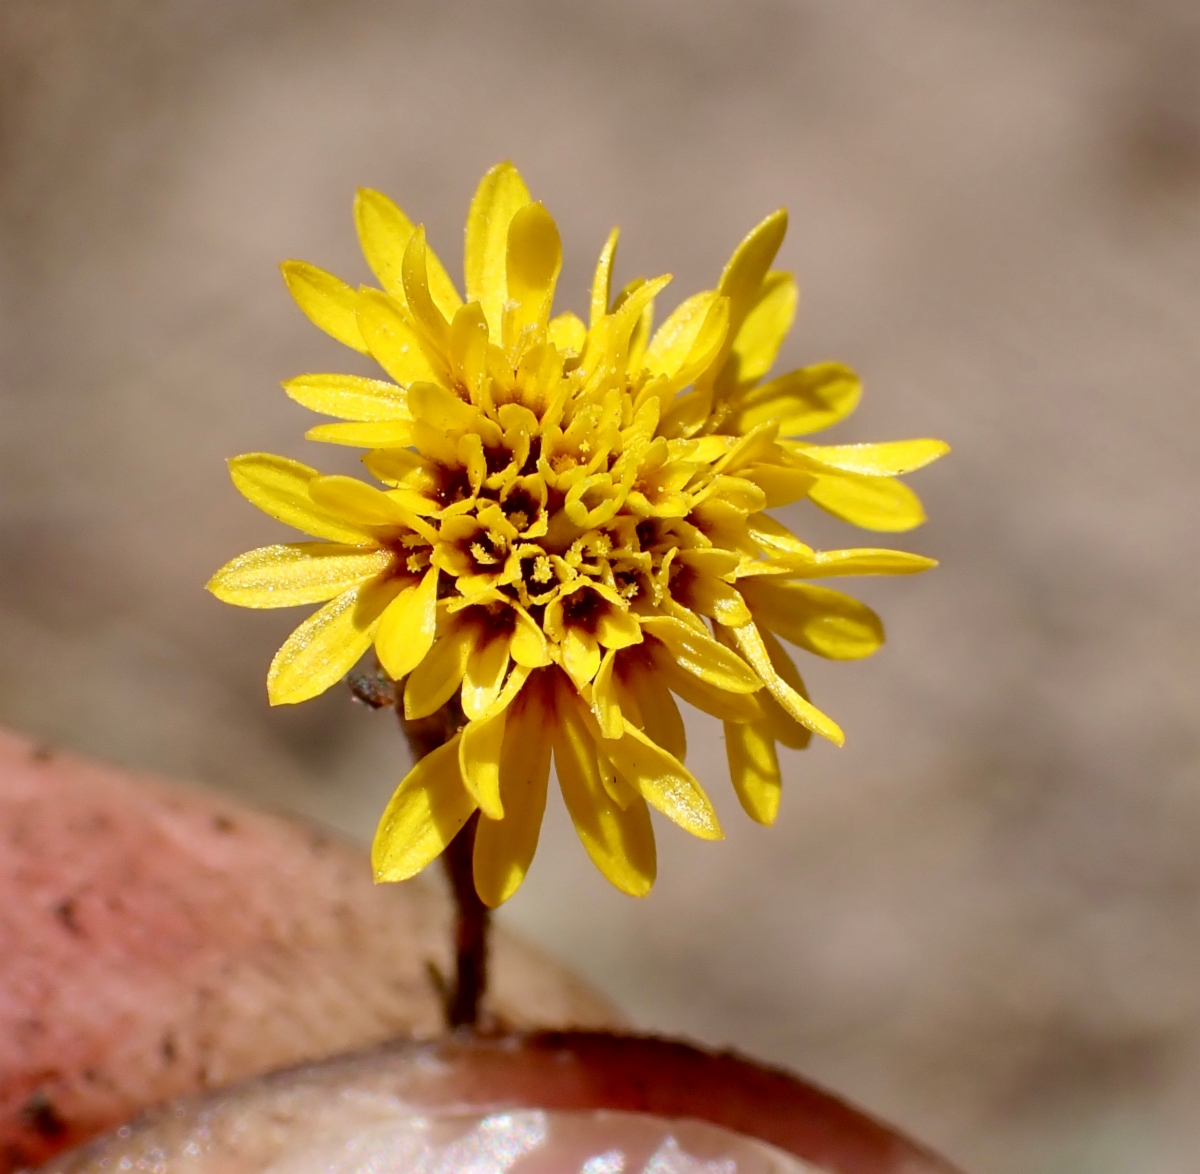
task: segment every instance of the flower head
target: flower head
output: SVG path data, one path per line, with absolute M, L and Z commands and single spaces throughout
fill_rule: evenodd
M 770 268 L 787 226 L 782 210 L 762 221 L 736 249 L 716 288 L 690 296 L 654 331 L 653 306 L 670 277 L 634 281 L 612 293 L 616 230 L 602 249 L 591 291 L 589 321 L 551 311 L 562 256 L 558 229 L 509 163 L 485 175 L 471 206 L 465 234 L 465 302 L 417 227 L 379 192 L 359 192 L 355 212 L 362 248 L 383 289 L 357 289 L 306 263 L 286 262 L 284 276 L 303 312 L 332 337 L 379 362 L 390 381 L 339 374 L 304 375 L 284 385 L 295 401 L 339 420 L 310 430 L 311 439 L 367 448 L 364 463 L 379 486 L 259 453 L 231 461 L 233 482 L 260 509 L 322 541 L 264 547 L 227 563 L 208 586 L 223 600 L 254 608 L 323 603 L 284 643 L 267 676 L 272 704 L 305 701 L 340 680 L 372 645 L 383 669 L 402 686 L 405 717 L 429 716 L 457 698 L 463 720 L 457 735 L 411 768 L 381 819 L 372 857 L 379 880 L 410 878 L 436 857 L 477 809 L 474 876 L 482 900 L 497 906 L 519 887 L 536 849 L 552 757 L 566 804 L 589 856 L 616 887 L 641 896 L 656 876 L 650 806 L 702 839 L 723 834 L 706 794 L 684 764 L 686 738 L 676 696 L 723 721 L 732 783 L 744 810 L 763 824 L 775 819 L 782 782 L 776 744 L 803 749 L 813 732 L 841 745 L 840 728 L 812 704 L 783 641 L 826 658 L 860 659 L 883 644 L 883 626 L 869 607 L 813 581 L 831 576 L 914 573 L 935 564 L 916 554 L 871 548 L 815 552 L 766 511 L 805 498 L 839 518 L 869 529 L 903 531 L 923 521 L 920 503 L 897 478 L 947 451 L 939 440 L 822 446 L 798 439 L 838 422 L 856 407 L 861 387 L 848 367 L 827 362 L 764 380 L 793 318 L 797 294 L 792 276 Z

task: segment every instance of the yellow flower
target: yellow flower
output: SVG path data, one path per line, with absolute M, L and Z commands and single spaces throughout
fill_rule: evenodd
M 865 529 L 900 531 L 924 520 L 918 499 L 897 478 L 947 451 L 940 440 L 823 446 L 798 439 L 844 419 L 859 402 L 859 380 L 840 363 L 821 363 L 763 382 L 795 314 L 796 286 L 790 275 L 770 269 L 787 224 L 782 210 L 767 218 L 737 247 L 716 288 L 691 296 L 652 331 L 653 304 L 670 279 L 635 280 L 613 297 L 614 229 L 595 269 L 588 325 L 571 313 L 551 316 L 562 245 L 554 221 L 507 162 L 485 175 L 468 212 L 464 300 L 409 218 L 379 192 L 360 191 L 355 211 L 362 248 L 383 289 L 355 289 L 311 265 L 288 261 L 283 274 L 300 307 L 323 331 L 377 361 L 392 381 L 337 374 L 304 375 L 284 385 L 299 403 L 343 421 L 313 428 L 309 438 L 368 448 L 365 465 L 384 489 L 261 453 L 232 460 L 233 482 L 254 505 L 323 542 L 268 546 L 231 561 L 208 585 L 220 599 L 252 608 L 324 603 L 279 650 L 267 679 L 272 704 L 302 702 L 339 680 L 372 645 L 384 670 L 402 686 L 405 716 L 425 717 L 458 698 L 464 722 L 453 739 L 418 762 L 400 784 L 381 821 L 372 854 L 378 880 L 405 880 L 428 865 L 478 809 L 474 870 L 481 899 L 498 906 L 520 886 L 536 849 L 552 756 L 567 807 L 589 856 L 618 889 L 643 896 L 656 876 L 650 806 L 702 839 L 723 835 L 708 798 L 688 769 L 677 697 L 723 720 L 732 784 L 745 811 L 764 824 L 776 817 L 782 780 L 776 744 L 803 749 L 813 731 L 841 745 L 841 729 L 812 704 L 782 640 L 828 659 L 864 658 L 884 642 L 881 621 L 866 605 L 810 580 L 834 576 L 913 573 L 935 564 L 916 554 L 871 548 L 816 552 L 765 511 L 803 498 Z

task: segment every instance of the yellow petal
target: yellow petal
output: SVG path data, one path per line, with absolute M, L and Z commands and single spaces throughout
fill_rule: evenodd
M 382 616 L 375 638 L 376 652 L 385 670 L 395 680 L 400 680 L 413 670 L 424 658 L 432 647 L 435 635 L 438 570 L 431 567 L 419 583 L 403 590 L 392 602 Z
M 752 306 L 758 300 L 763 283 L 787 230 L 787 211 L 780 209 L 767 217 L 748 234 L 734 252 L 722 275 L 718 292 L 730 298 L 730 339 L 735 339 Z
M 368 353 L 366 344 L 359 330 L 356 316 L 358 295 L 354 289 L 336 277 L 310 264 L 299 261 L 285 261 L 280 268 L 289 290 L 299 307 L 314 324 L 340 342 L 362 353 Z
M 577 688 L 581 688 L 593 679 L 600 666 L 601 655 L 596 637 L 578 627 L 572 626 L 567 629 L 561 645 L 564 667 Z
M 777 557 L 777 552 L 811 559 L 814 553 L 812 548 L 803 543 L 789 530 L 775 519 L 766 514 L 758 513 L 747 518 L 747 528 L 753 541 L 769 552 L 772 558 Z
M 788 273 L 772 272 L 766 276 L 759 295 L 747 313 L 733 342 L 728 363 L 723 372 L 718 386 L 750 385 L 755 383 L 769 371 L 793 321 L 798 294 L 794 279 Z
M 459 764 L 464 785 L 485 815 L 492 820 L 503 820 L 505 813 L 500 792 L 500 771 L 501 749 L 504 741 L 507 711 L 502 711 L 481 721 L 471 721 L 464 727 L 459 745 Z
M 402 586 L 398 580 L 372 582 L 345 592 L 326 604 L 292 633 L 273 659 L 267 676 L 268 695 L 271 705 L 298 703 L 316 696 L 341 680 L 370 646 L 380 615 Z
M 791 451 L 806 460 L 816 462 L 819 466 L 867 476 L 886 477 L 901 475 L 922 468 L 949 451 L 949 445 L 940 440 L 925 438 L 914 440 L 834 446 L 803 445 L 798 442 L 791 447 Z
M 779 421 L 779 436 L 794 437 L 826 429 L 852 413 L 861 398 L 862 388 L 857 375 L 847 366 L 834 362 L 824 362 L 785 374 L 767 383 L 744 392 L 734 398 L 731 430 L 741 433 L 747 432 L 767 421 Z
M 612 270 L 620 231 L 613 227 L 602 250 L 595 271 L 591 291 L 589 324 L 594 328 L 608 313 L 611 300 L 611 286 Z
M 564 703 L 560 693 L 560 701 L 551 730 L 556 770 L 564 800 L 580 839 L 593 863 L 616 888 L 632 896 L 644 896 L 649 893 L 656 877 L 656 857 L 653 833 L 645 801 L 639 798 L 623 810 L 607 791 L 602 782 L 593 737 L 572 705 Z
M 506 636 L 493 636 L 477 641 L 470 651 L 465 667 L 462 688 L 462 703 L 464 714 L 470 719 L 477 719 L 485 715 L 500 694 L 510 662 L 510 639 Z
M 432 647 L 427 655 L 409 675 L 405 686 L 404 701 L 405 717 L 411 720 L 427 716 L 439 709 L 458 689 L 463 677 L 469 652 L 478 635 L 478 628 L 472 624 L 463 622 L 454 624 Z
M 662 642 L 680 667 L 714 687 L 734 693 L 753 693 L 763 685 L 751 668 L 737 655 L 704 633 L 673 617 L 651 616 L 640 619 L 644 630 Z
M 507 709 L 513 701 L 517 699 L 533 670 L 515 663 L 508 673 L 502 688 L 487 708 L 479 711 L 473 720 L 485 720 Z
M 643 639 L 641 627 L 636 616 L 632 613 L 611 607 L 597 617 L 595 635 L 598 642 L 606 648 L 615 649 L 625 648 L 641 643 Z
M 781 775 L 774 740 L 763 723 L 736 724 L 727 722 L 724 726 L 727 756 L 732 784 L 742 807 L 751 818 L 762 824 L 769 826 L 775 822 L 779 807 Z
M 432 363 L 423 346 L 420 336 L 395 299 L 373 290 L 363 290 L 358 296 L 358 325 L 370 354 L 397 383 L 405 385 L 418 381 L 435 381 L 441 373 Z
M 472 201 L 467 220 L 464 261 L 467 300 L 481 303 L 492 340 L 501 339 L 503 309 L 508 296 L 506 265 L 509 225 L 517 211 L 531 202 L 527 187 L 512 163 L 506 161 L 492 168 L 483 178 Z
M 624 731 L 624 722 L 621 704 L 616 682 L 614 678 L 616 650 L 609 650 L 602 659 L 600 668 L 592 681 L 591 708 L 604 738 L 620 738 Z
M 524 327 L 532 325 L 544 326 L 548 323 L 562 257 L 560 235 L 553 219 L 541 202 L 523 206 L 513 216 L 509 226 L 506 265 L 508 301 L 505 313 L 507 324 L 504 344 L 511 347 Z
M 775 740 L 792 749 L 804 749 L 810 744 L 812 731 L 797 722 L 765 689 L 758 699 L 764 710 L 765 727 Z M 795 693 L 805 700 L 811 700 L 801 676 L 788 652 L 769 629 L 759 628 L 759 634 L 774 670 Z
M 744 581 L 740 587 L 754 614 L 756 622 L 772 630 L 789 642 L 826 658 L 840 660 L 860 659 L 875 652 L 884 642 L 883 626 L 878 616 L 864 604 L 838 591 L 801 582 L 785 581 L 763 577 Z
M 904 575 L 918 573 L 938 566 L 937 561 L 914 553 L 880 548 L 852 548 L 840 550 L 811 552 L 806 556 L 781 556 L 761 565 L 771 568 L 758 573 L 774 574 L 784 578 L 792 577 L 808 579 L 826 577 L 879 575 Z M 750 564 L 756 568 L 761 564 Z
M 448 436 L 456 437 L 473 429 L 481 419 L 481 414 L 477 408 L 465 402 L 451 391 L 435 383 L 421 382 L 412 385 L 409 394 L 410 409 L 415 419 Z
M 649 642 L 650 653 L 655 665 L 655 671 L 664 685 L 690 705 L 722 720 L 740 722 L 759 720 L 764 716 L 758 695 L 754 694 L 728 692 L 710 684 L 679 667 L 664 646 L 655 642 Z
M 413 224 L 398 206 L 382 193 L 368 189 L 359 189 L 355 204 L 355 219 L 361 247 L 369 265 L 386 291 L 394 296 L 404 298 L 402 271 L 404 251 L 415 230 Z M 431 249 L 428 254 L 430 291 L 436 304 L 449 319 L 463 302 L 444 268 Z
M 552 662 L 543 630 L 520 605 L 514 605 L 517 621 L 512 637 L 510 652 L 514 662 L 530 669 L 545 666 Z
M 907 531 L 923 523 L 926 517 L 917 494 L 895 478 L 869 477 L 846 473 L 818 477 L 816 483 L 808 492 L 809 499 L 830 514 L 852 524 L 871 530 L 893 532 Z
M 751 621 L 751 616 L 739 591 L 733 586 L 711 575 L 697 575 L 690 584 L 688 602 L 693 609 L 729 627 L 737 627 Z
M 720 296 L 716 290 L 709 290 L 694 295 L 683 302 L 655 332 L 645 352 L 644 365 L 653 375 L 673 376 L 683 364 L 691 351 L 710 309 Z
M 594 742 L 597 764 L 603 785 L 608 794 L 622 811 L 626 811 L 635 803 L 645 807 L 645 801 L 642 797 L 617 771 L 603 750 L 604 742 Z
M 305 432 L 305 438 L 312 441 L 375 449 L 396 448 L 405 447 L 412 443 L 413 427 L 411 421 L 385 421 L 364 423 L 355 422 L 326 424 L 315 426 Z
M 386 493 L 356 478 L 340 475 L 316 476 L 309 484 L 309 495 L 317 506 L 345 518 L 351 523 L 366 527 L 407 526 L 412 519 L 411 515 Z
M 771 695 L 795 721 L 839 746 L 844 745 L 844 734 L 836 724 L 784 680 L 775 669 L 757 626 L 752 623 L 731 632 L 739 649 L 762 679 Z
M 548 338 L 560 353 L 581 353 L 586 342 L 587 328 L 578 316 L 570 312 L 565 312 L 550 320 L 548 327 Z
M 626 720 L 624 736 L 617 740 L 606 740 L 603 752 L 629 783 L 635 787 L 646 801 L 686 831 L 702 839 L 713 840 L 723 839 L 723 835 L 714 810 L 700 785 L 686 768 L 673 756 Z
M 385 381 L 344 374 L 307 374 L 283 382 L 283 388 L 290 398 L 311 410 L 347 421 L 403 421 L 411 419 L 407 404 L 407 392 L 396 384 Z
M 677 705 L 670 691 L 654 672 L 635 672 L 629 682 L 642 718 L 644 731 L 652 740 L 680 762 L 684 762 L 687 747 L 685 726 Z
M 207 584 L 207 589 L 224 602 L 252 608 L 272 608 L 324 602 L 389 570 L 396 559 L 391 551 L 328 543 L 297 543 L 259 548 L 233 559 L 218 571 Z
M 230 475 L 235 487 L 253 504 L 273 518 L 316 537 L 350 545 L 378 545 L 369 530 L 316 504 L 310 494 L 311 484 L 321 476 L 316 470 L 295 461 L 275 455 L 257 453 L 234 457 L 229 462 Z
M 535 854 L 545 807 L 552 743 L 545 730 L 546 713 L 543 705 L 525 704 L 511 712 L 505 734 L 499 768 L 499 787 L 504 813 L 503 820 L 482 819 L 477 827 L 473 863 L 476 891 L 486 905 L 495 908 L 511 897 L 522 883 Z
M 403 278 L 408 309 L 414 324 L 440 356 L 447 356 L 449 348 L 449 322 L 433 300 L 430 289 L 428 271 L 428 252 L 423 225 L 417 227 L 405 250 L 403 265 Z M 433 361 L 428 345 L 425 354 Z
M 414 230 L 414 224 L 394 202 L 378 191 L 363 188 L 357 191 L 354 207 L 354 218 L 361 248 L 370 268 L 386 292 L 403 299 L 401 269 L 404 249 Z
M 476 810 L 476 804 L 464 787 L 458 765 L 459 734 L 452 739 L 419 760 L 401 783 L 384 812 L 377 829 L 372 849 L 372 864 L 376 882 L 401 881 L 416 875 L 441 853 Z
M 809 493 L 818 480 L 817 476 L 805 469 L 766 463 L 757 463 L 741 472 L 741 476 L 762 490 L 764 498 L 763 508 L 778 508 L 798 500 Z

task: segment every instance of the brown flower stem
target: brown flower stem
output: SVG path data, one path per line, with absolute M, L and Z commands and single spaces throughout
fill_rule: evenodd
M 446 1017 L 449 1028 L 464 1026 L 474 1028 L 478 1026 L 481 1002 L 487 986 L 487 955 L 490 910 L 478 897 L 474 884 L 472 858 L 479 813 L 475 812 L 443 853 L 442 859 L 453 892 L 457 910 L 456 933 L 456 979 L 453 989 L 446 993 Z
M 488 934 L 490 926 L 490 911 L 477 895 L 473 875 L 473 854 L 478 815 L 476 811 L 441 854 L 456 908 L 455 951 L 456 974 L 453 984 L 442 982 L 446 1021 L 449 1028 L 478 1027 L 481 1005 L 487 983 Z M 397 704 L 397 712 L 415 760 L 423 757 L 448 741 L 463 724 L 464 719 L 456 699 L 428 717 L 411 721 L 404 717 L 401 705 Z

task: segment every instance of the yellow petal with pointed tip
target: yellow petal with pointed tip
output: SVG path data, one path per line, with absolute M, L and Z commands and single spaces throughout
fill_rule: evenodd
M 879 477 L 891 477 L 914 471 L 927 465 L 949 451 L 949 445 L 940 440 L 925 438 L 903 441 L 835 446 L 818 446 L 795 444 L 791 450 L 804 459 L 814 461 L 822 466 L 860 475 Z
M 269 546 L 250 551 L 230 561 L 215 574 L 206 588 L 224 602 L 252 608 L 274 608 L 324 602 L 389 570 L 396 559 L 391 551 L 328 543 L 299 543 Z
M 721 277 L 719 292 L 730 298 L 730 338 L 735 339 L 752 306 L 758 300 L 763 283 L 787 230 L 787 211 L 780 208 L 760 222 L 743 240 L 734 252 Z
M 611 300 L 611 290 L 612 270 L 620 231 L 615 227 L 610 233 L 600 254 L 595 271 L 591 291 L 589 324 L 594 328 L 608 313 Z
M 502 820 L 505 815 L 500 789 L 500 769 L 501 749 L 504 741 L 507 711 L 502 711 L 481 721 L 471 721 L 463 728 L 459 746 L 459 764 L 464 785 L 484 814 L 491 820 Z
M 895 478 L 869 477 L 846 473 L 818 476 L 816 483 L 808 492 L 809 499 L 835 517 L 865 529 L 889 532 L 901 532 L 915 528 L 927 519 L 917 494 Z
M 606 741 L 603 751 L 626 780 L 635 787 L 646 801 L 682 828 L 701 839 L 718 840 L 724 836 L 712 806 L 700 785 L 686 768 L 673 756 L 626 720 L 624 737 Z
M 729 361 L 723 371 L 719 386 L 725 387 L 753 385 L 769 371 L 793 321 L 798 295 L 795 281 L 789 273 L 771 272 L 765 278 L 759 295 L 747 313 L 733 342 Z
M 476 804 L 464 787 L 458 765 L 458 734 L 452 739 L 419 760 L 401 783 L 384 812 L 375 835 L 372 851 L 372 864 L 376 882 L 403 881 L 418 874 L 445 849 L 476 809 Z
M 763 723 L 734 724 L 727 722 L 724 726 L 727 756 L 731 779 L 736 794 L 743 808 L 750 817 L 763 825 L 770 826 L 776 819 L 780 802 L 781 776 L 774 740 Z
M 787 683 L 773 667 L 770 656 L 756 625 L 749 624 L 732 632 L 739 649 L 762 679 L 771 695 L 794 720 L 840 747 L 844 744 L 844 734 L 836 724 Z
M 506 267 L 509 225 L 517 211 L 531 202 L 529 191 L 513 163 L 506 161 L 491 169 L 483 178 L 472 201 L 467 220 L 464 259 L 466 294 L 468 301 L 478 301 L 483 309 L 492 341 L 501 339 L 503 309 L 508 297 Z
M 789 642 L 826 658 L 840 660 L 858 659 L 871 655 L 884 643 L 883 625 L 875 612 L 864 604 L 838 591 L 805 583 L 767 578 L 757 578 L 741 582 L 741 589 L 754 614 L 756 622 L 767 627 Z
M 254 453 L 234 457 L 228 462 L 231 478 L 236 488 L 246 499 L 273 518 L 313 536 L 351 545 L 377 545 L 369 530 L 316 504 L 310 494 L 311 484 L 321 476 L 316 470 L 290 459 L 270 454 Z
M 340 342 L 362 353 L 368 353 L 367 346 L 359 330 L 356 316 L 358 295 L 354 289 L 338 278 L 308 263 L 299 261 L 285 261 L 280 268 L 289 291 L 302 311 L 314 324 Z
M 373 290 L 363 290 L 358 296 L 358 325 L 370 354 L 396 382 L 405 386 L 416 381 L 436 381 L 439 373 L 424 351 L 420 336 L 395 299 Z
M 603 785 L 593 737 L 578 714 L 560 691 L 559 703 L 551 730 L 555 766 L 564 800 L 578 835 L 593 863 L 616 888 L 632 896 L 646 896 L 652 887 L 656 876 L 656 856 L 653 832 L 645 801 L 639 797 L 622 810 Z
M 393 680 L 400 680 L 418 666 L 432 647 L 435 635 L 438 569 L 430 568 L 419 583 L 406 588 L 392 602 L 382 615 L 375 639 L 376 652 L 384 668 Z
M 370 647 L 379 616 L 402 586 L 397 580 L 372 582 L 345 592 L 325 605 L 292 633 L 273 659 L 267 678 L 268 695 L 271 705 L 294 704 L 315 697 L 342 679 Z
M 862 386 L 856 374 L 842 363 L 824 362 L 787 373 L 767 383 L 740 393 L 732 401 L 731 431 L 745 433 L 767 421 L 779 421 L 779 436 L 793 437 L 820 431 L 835 424 L 853 412 L 861 398 Z
M 361 247 L 370 267 L 387 293 L 403 298 L 402 264 L 404 251 L 415 230 L 413 223 L 397 205 L 382 193 L 369 189 L 360 189 L 357 194 L 354 213 Z M 428 254 L 430 292 L 435 302 L 447 317 L 451 317 L 463 302 L 444 267 L 431 249 Z
M 545 710 L 536 703 L 518 707 L 509 717 L 499 763 L 499 787 L 504 813 L 503 820 L 482 819 L 477 827 L 473 863 L 476 891 L 486 905 L 495 909 L 516 892 L 528 871 L 536 851 L 545 806 L 551 754 L 551 739 L 545 736 Z
M 811 742 L 812 731 L 795 720 L 765 689 L 758 697 L 764 711 L 764 728 L 780 743 L 792 749 L 805 749 Z M 782 679 L 797 695 L 806 700 L 810 699 L 802 678 L 790 655 L 770 630 L 759 628 L 759 634 L 774 669 Z
M 673 617 L 651 616 L 640 619 L 643 629 L 663 643 L 679 666 L 714 687 L 734 693 L 753 693 L 762 687 L 762 682 L 742 659 L 706 634 Z

